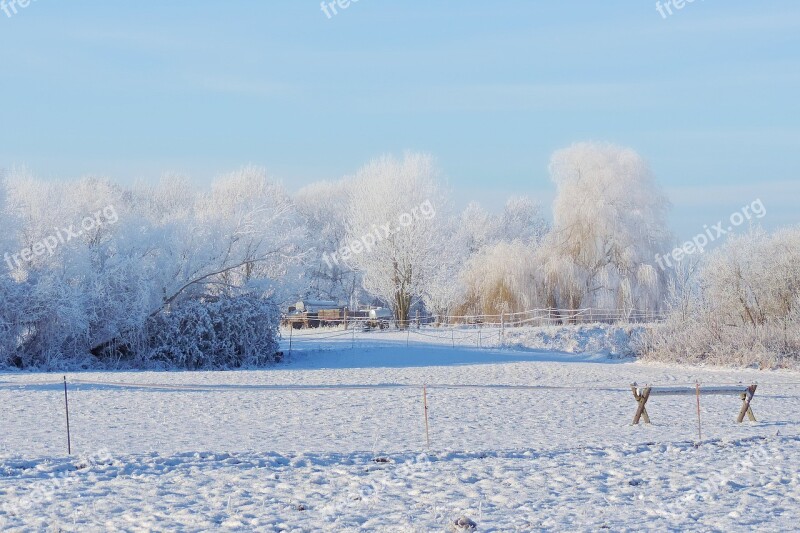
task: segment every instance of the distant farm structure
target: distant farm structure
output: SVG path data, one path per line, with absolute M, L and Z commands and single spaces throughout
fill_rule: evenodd
M 287 313 L 283 315 L 281 323 L 285 327 L 290 327 L 294 329 L 301 329 L 338 326 L 343 325 L 347 328 L 348 323 L 357 324 L 370 329 L 374 328 L 387 329 L 393 317 L 390 309 L 379 307 L 369 307 L 356 310 L 351 310 L 346 306 L 333 301 L 317 300 L 302 300 L 288 307 Z

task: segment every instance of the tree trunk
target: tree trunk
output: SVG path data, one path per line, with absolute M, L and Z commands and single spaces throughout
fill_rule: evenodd
M 395 317 L 399 328 L 404 329 L 408 328 L 408 323 L 410 308 L 411 296 L 403 290 L 398 290 L 395 295 Z

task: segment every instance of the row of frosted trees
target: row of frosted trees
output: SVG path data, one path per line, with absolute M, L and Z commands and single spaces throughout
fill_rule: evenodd
M 576 309 L 590 307 L 622 311 L 637 309 L 654 312 L 662 310 L 666 274 L 655 267 L 655 257 L 670 243 L 665 221 L 668 203 L 643 160 L 633 151 L 609 145 L 579 144 L 554 153 L 549 171 L 559 191 L 554 205 L 552 225 L 546 221 L 540 206 L 525 197 L 511 197 L 501 214 L 489 214 L 475 202 L 459 213 L 452 209 L 448 187 L 429 156 L 408 153 L 403 159 L 384 157 L 371 162 L 352 177 L 331 183 L 315 184 L 300 191 L 295 200 L 301 212 L 309 219 L 309 236 L 323 256 L 312 263 L 309 273 L 311 295 L 356 303 L 374 298 L 392 305 L 401 324 L 415 305 L 437 315 L 496 315 L 538 308 Z M 373 244 L 368 252 L 348 254 L 347 261 L 330 261 L 331 255 L 342 248 L 349 249 L 387 223 L 395 225 L 427 203 L 435 207 L 435 216 L 413 218 L 413 222 Z
M 634 151 L 612 145 L 583 143 L 555 152 L 549 170 L 557 191 L 550 223 L 540 206 L 525 196 L 510 198 L 501 213 L 490 213 L 474 202 L 461 211 L 452 208 L 450 187 L 431 157 L 416 153 L 379 157 L 342 180 L 316 183 L 291 194 L 259 168 L 246 168 L 218 179 L 208 188 L 197 188 L 184 178 L 168 175 L 155 185 L 122 186 L 108 180 L 92 179 L 58 183 L 39 181 L 18 170 L 8 175 L 0 189 L 0 253 L 4 253 L 0 289 L 0 365 L 22 367 L 115 366 L 199 368 L 257 366 L 280 358 L 276 339 L 279 308 L 302 297 L 340 301 L 353 307 L 366 304 L 391 306 L 401 327 L 418 308 L 437 316 L 511 313 L 536 308 L 632 310 L 671 314 L 642 351 L 660 358 L 697 353 L 716 361 L 727 343 L 743 345 L 741 335 L 761 339 L 761 352 L 774 358 L 796 355 L 798 237 L 791 229 L 770 236 L 755 232 L 699 261 L 683 261 L 676 270 L 659 269 L 654 258 L 672 247 L 665 220 L 669 204 L 645 162 Z M 700 327 L 704 335 L 685 333 Z

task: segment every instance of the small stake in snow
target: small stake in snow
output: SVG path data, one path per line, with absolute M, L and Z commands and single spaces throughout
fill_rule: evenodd
M 696 395 L 697 407 L 698 427 L 698 431 L 699 441 L 702 441 L 701 421 L 700 400 L 700 385 L 698 380 L 696 383 Z
M 68 402 L 67 385 L 66 376 L 63 377 L 64 385 L 65 409 L 66 419 L 67 437 L 68 451 L 68 455 L 71 455 L 71 447 L 70 428 L 69 415 Z
M 499 336 L 499 342 L 502 347 L 505 326 L 504 313 L 501 313 L 500 329 Z
M 426 390 L 426 386 L 424 383 L 423 388 L 423 394 L 424 412 L 425 420 L 426 440 L 427 448 L 430 449 L 429 427 L 428 412 L 427 394 Z

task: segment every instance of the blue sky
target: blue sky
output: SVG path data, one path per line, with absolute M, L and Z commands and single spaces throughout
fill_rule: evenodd
M 551 152 L 581 140 L 608 141 L 632 147 L 646 158 L 674 203 L 671 223 L 677 235 L 685 239 L 759 197 L 769 210 L 762 223 L 769 228 L 800 222 L 800 3 L 794 1 L 696 0 L 663 19 L 653 1 L 483 1 L 361 0 L 328 19 L 315 0 L 126 2 L 37 0 L 8 17 L 0 10 L 0 167 L 23 165 L 47 180 L 102 174 L 122 181 L 155 180 L 164 172 L 181 172 L 200 183 L 249 163 L 265 166 L 292 190 L 318 179 L 334 179 L 351 173 L 374 156 L 411 149 L 433 153 L 446 174 L 459 206 L 474 198 L 494 210 L 511 194 L 528 194 L 549 206 L 555 192 L 546 172 Z

